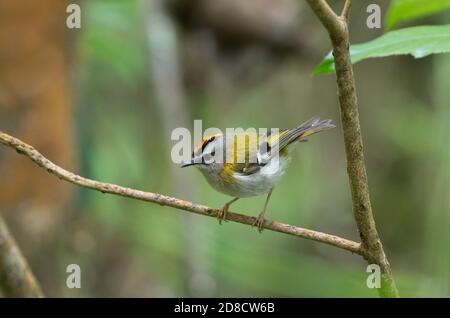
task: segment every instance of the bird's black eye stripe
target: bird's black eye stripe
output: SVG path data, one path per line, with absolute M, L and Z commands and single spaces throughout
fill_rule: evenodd
M 202 154 L 204 150 L 209 143 L 215 140 L 215 136 L 212 136 L 212 137 L 208 139 L 208 140 L 203 143 L 202 148 Z
M 271 149 L 271 147 L 269 143 L 267 142 L 260 144 L 260 150 L 262 153 L 263 154 L 270 153 Z M 263 151 L 265 152 L 262 152 Z

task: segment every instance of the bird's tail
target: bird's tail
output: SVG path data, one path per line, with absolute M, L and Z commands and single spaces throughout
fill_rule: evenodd
M 335 126 L 330 119 L 322 120 L 318 117 L 314 117 L 299 126 L 293 129 L 290 129 L 280 133 L 279 146 L 280 150 L 287 146 L 295 141 L 305 141 L 307 137 L 316 133 L 333 128 L 335 128 Z

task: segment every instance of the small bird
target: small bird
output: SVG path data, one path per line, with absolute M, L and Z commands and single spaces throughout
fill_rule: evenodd
M 230 136 L 221 134 L 210 135 L 203 138 L 193 152 L 190 161 L 182 163 L 181 167 L 196 166 L 202 173 L 210 185 L 218 191 L 234 198 L 225 204 L 218 215 L 219 223 L 225 219 L 230 206 L 240 198 L 256 196 L 267 193 L 266 201 L 254 224 L 261 233 L 265 221 L 264 217 L 274 186 L 283 174 L 286 168 L 290 158 L 288 151 L 289 146 L 297 141 L 304 142 L 309 135 L 335 127 L 330 120 L 322 120 L 314 117 L 293 129 L 282 130 L 272 133 L 261 134 L 249 131 L 237 132 Z

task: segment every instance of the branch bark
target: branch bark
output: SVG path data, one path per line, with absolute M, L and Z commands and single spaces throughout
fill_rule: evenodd
M 45 169 L 50 173 L 55 175 L 61 179 L 82 187 L 88 188 L 102 192 L 153 203 L 156 203 L 163 206 L 167 206 L 194 213 L 211 217 L 216 217 L 221 210 L 201 205 L 195 204 L 191 202 L 160 194 L 156 193 L 142 191 L 109 183 L 101 182 L 79 176 L 60 167 L 52 162 L 41 154 L 33 147 L 20 140 L 0 131 L 0 143 L 14 149 L 19 153 L 24 155 L 30 159 L 39 166 Z M 265 229 L 287 234 L 323 243 L 349 251 L 356 254 L 362 255 L 361 244 L 341 237 L 274 221 L 266 220 L 263 227 Z M 226 220 L 248 225 L 253 225 L 257 218 L 236 213 L 228 212 Z
M 350 8 L 352 3 L 352 0 L 346 0 L 344 4 L 344 7 L 342 11 L 341 16 L 343 18 L 347 21 L 348 21 Z
M 0 289 L 6 297 L 44 297 L 41 289 L 14 239 L 10 233 L 2 217 L 0 215 Z
M 347 20 L 352 0 L 346 0 L 343 11 L 342 16 L 338 16 L 333 12 L 325 1 L 307 0 L 313 10 L 329 33 L 332 44 L 337 80 L 338 91 L 347 162 L 347 170 L 351 189 L 354 215 L 361 239 L 362 255 L 369 264 L 376 264 L 380 266 L 382 277 L 381 287 L 379 291 L 381 297 L 399 297 L 398 293 L 388 260 L 386 256 L 376 228 L 371 206 L 367 176 L 364 160 L 363 144 L 359 119 L 358 105 L 355 84 L 355 80 L 349 52 L 349 36 Z

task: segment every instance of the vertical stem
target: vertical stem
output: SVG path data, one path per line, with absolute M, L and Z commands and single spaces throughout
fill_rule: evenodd
M 341 16 L 337 16 L 329 6 L 326 0 L 306 0 L 329 34 L 333 48 L 333 53 L 337 79 L 338 91 L 347 162 L 347 170 L 351 189 L 354 215 L 362 242 L 362 255 L 369 264 L 376 264 L 380 266 L 381 274 L 381 286 L 379 293 L 381 297 L 399 297 L 398 292 L 392 275 L 391 270 L 375 225 L 370 200 L 366 170 L 364 160 L 363 145 L 359 120 L 358 104 L 355 86 L 355 82 L 349 49 L 348 17 L 352 1 L 346 0 Z
M 347 25 L 345 19 L 339 18 L 344 26 L 343 31 L 338 34 L 330 34 L 333 47 L 333 53 L 336 71 L 342 125 L 345 145 L 347 164 L 347 170 L 349 178 L 351 190 L 354 214 L 362 243 L 363 255 L 369 264 L 379 264 L 382 274 L 381 287 L 379 291 L 381 297 L 398 297 L 398 292 L 391 271 L 389 263 L 385 255 L 381 241 L 378 234 L 373 216 L 370 199 L 366 170 L 364 160 L 363 144 L 359 119 L 358 105 L 353 70 L 350 58 L 349 47 L 349 37 Z
M 9 232 L 7 226 L 0 215 L 0 288 L 4 295 L 8 297 L 43 297 L 43 294 L 35 278 L 14 239 Z

